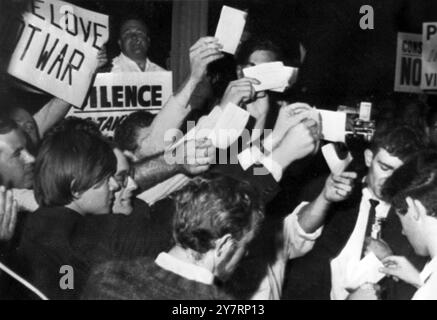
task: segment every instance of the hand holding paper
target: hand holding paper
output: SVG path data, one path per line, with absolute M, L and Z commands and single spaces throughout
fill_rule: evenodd
M 243 69 L 243 74 L 247 77 L 258 79 L 260 82 L 260 84 L 254 86 L 257 92 L 266 90 L 270 90 L 278 92 L 283 92 L 290 84 L 290 79 L 296 78 L 298 70 L 297 68 L 288 67 L 284 66 L 282 62 L 268 62 L 270 63 L 265 63 Z
M 225 107 L 230 103 L 238 105 L 242 102 L 247 102 L 253 100 L 255 97 L 256 91 L 255 93 L 254 85 L 259 84 L 259 82 L 257 79 L 249 78 L 242 78 L 237 80 L 230 82 L 224 94 L 220 103 L 220 106 Z
M 215 37 L 219 39 L 219 43 L 223 45 L 223 51 L 231 54 L 235 54 L 238 46 L 245 26 L 247 14 L 246 12 L 232 8 L 227 6 L 223 6 L 218 24 L 216 30 Z

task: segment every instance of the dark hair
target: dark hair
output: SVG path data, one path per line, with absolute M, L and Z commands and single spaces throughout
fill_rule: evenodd
M 143 24 L 147 31 L 147 33 L 150 37 L 150 29 L 148 25 L 144 19 L 141 15 L 137 13 L 132 12 L 123 16 L 117 21 L 116 20 L 116 24 L 118 32 L 118 36 L 121 36 L 121 29 L 124 24 L 128 21 L 131 20 L 135 20 L 140 22 Z
M 3 134 L 7 134 L 12 131 L 19 128 L 16 122 L 10 118 L 1 116 L 0 119 L 0 134 L 5 135 Z
M 121 149 L 133 152 L 139 147 L 137 142 L 138 136 L 138 132 L 140 129 L 149 127 L 153 121 L 155 116 L 149 112 L 145 111 L 137 111 L 128 115 L 123 121 L 116 129 L 114 135 L 114 140 Z
M 410 197 L 420 201 L 427 210 L 427 214 L 433 216 L 437 216 L 437 151 L 433 150 L 425 150 L 416 154 L 397 170 L 393 174 L 386 182 L 383 189 L 383 197 L 404 215 L 407 211 L 406 197 Z
M 261 38 L 252 38 L 242 43 L 238 51 L 236 58 L 237 64 L 242 65 L 246 65 L 251 54 L 256 51 L 261 50 L 270 51 L 274 53 L 276 57 L 275 60 L 279 61 L 283 59 L 283 53 L 281 48 L 270 40 Z
M 384 149 L 393 156 L 397 157 L 401 160 L 404 161 L 413 154 L 425 148 L 425 143 L 418 132 L 414 128 L 403 125 L 393 127 L 391 126 L 379 126 L 377 129 L 370 145 L 371 150 L 375 155 L 381 148 Z
M 259 198 L 254 188 L 247 183 L 223 176 L 197 177 L 179 191 L 173 195 L 175 203 L 175 214 L 173 222 L 173 233 L 176 243 L 184 248 L 188 248 L 202 254 L 214 247 L 213 241 L 227 234 L 231 234 L 233 238 L 239 240 L 248 232 L 256 229 L 263 216 Z
M 116 158 L 110 146 L 103 138 L 103 137 L 92 130 L 88 131 L 91 127 L 84 126 L 80 129 L 79 123 L 85 124 L 87 123 L 76 120 L 66 119 L 60 125 L 47 134 L 43 141 L 35 162 L 35 173 L 34 188 L 36 200 L 40 206 L 62 206 L 70 203 L 74 200 L 73 193 L 77 192 L 81 193 L 91 188 L 116 172 Z

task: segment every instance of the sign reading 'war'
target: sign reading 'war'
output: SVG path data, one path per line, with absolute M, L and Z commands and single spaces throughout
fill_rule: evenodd
M 18 41 L 10 62 L 8 72 L 12 75 L 70 103 L 75 106 L 82 107 L 98 63 L 97 57 L 98 52 L 107 41 L 109 36 L 108 21 L 108 16 L 81 8 L 62 1 L 48 0 L 33 0 L 30 7 L 30 11 L 24 14 L 20 29 Z
M 72 109 L 67 116 L 74 116 L 82 118 L 88 118 L 97 122 L 101 131 L 108 136 L 112 136 L 117 126 L 132 112 L 142 110 L 149 111 L 153 113 L 157 113 L 172 95 L 172 72 L 130 72 L 128 73 L 100 73 L 96 76 L 93 87 L 91 88 L 87 102 L 84 109 Z
M 395 86 L 394 90 L 398 92 L 421 93 L 422 63 L 422 34 L 398 33 L 397 52 L 396 69 Z

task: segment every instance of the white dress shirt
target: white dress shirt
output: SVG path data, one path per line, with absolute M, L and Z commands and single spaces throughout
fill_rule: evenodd
M 437 300 L 437 257 L 435 257 L 425 266 L 420 275 L 421 282 L 424 283 L 416 292 L 411 300 Z
M 212 285 L 214 281 L 214 275 L 208 270 L 202 267 L 197 266 L 193 264 L 185 262 L 167 253 L 163 252 L 158 255 L 155 261 L 157 265 L 166 270 L 174 273 L 189 280 L 199 282 L 208 285 Z
M 290 214 L 284 219 L 282 234 L 279 235 L 280 242 L 278 242 L 276 256 L 276 260 L 268 265 L 267 269 L 267 273 L 261 282 L 257 290 L 251 298 L 253 300 L 279 300 L 281 297 L 285 273 L 286 265 L 289 259 L 297 258 L 304 255 L 312 249 L 316 240 L 322 234 L 322 227 L 310 234 L 306 233 L 301 227 L 298 221 L 298 212 L 309 203 L 303 202 Z
M 112 66 L 111 72 L 116 72 L 114 73 L 122 72 L 152 72 L 167 71 L 158 65 L 152 62 L 147 58 L 146 60 L 146 64 L 145 69 L 144 71 L 139 67 L 137 63 L 122 53 L 120 53 L 120 55 L 116 57 L 112 60 L 112 62 L 113 68 Z
M 361 270 L 363 269 L 360 263 L 366 263 L 361 258 L 369 215 L 370 205 L 369 200 L 373 198 L 370 191 L 367 187 L 362 190 L 362 196 L 357 220 L 353 231 L 345 246 L 339 255 L 331 261 L 331 299 L 336 300 L 342 300 L 346 299 L 349 293 L 346 289 L 355 289 L 370 280 L 358 275 L 356 270 Z M 386 218 L 390 208 L 389 204 L 379 199 L 374 199 L 380 202 L 376 209 L 376 218 Z

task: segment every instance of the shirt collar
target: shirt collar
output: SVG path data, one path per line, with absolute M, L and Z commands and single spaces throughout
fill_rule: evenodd
M 424 268 L 420 274 L 420 278 L 422 283 L 425 283 L 430 277 L 434 272 L 437 272 L 437 257 L 434 257 L 430 262 L 426 264 Z
M 388 203 L 382 200 L 375 197 L 369 189 L 369 188 L 365 186 L 362 190 L 362 201 L 364 201 L 369 204 L 369 200 L 372 199 L 379 201 L 379 203 L 377 207 L 376 208 L 376 213 L 377 217 L 386 218 L 391 205 Z
M 208 270 L 190 263 L 185 262 L 167 253 L 163 252 L 158 255 L 155 261 L 157 265 L 166 270 L 177 274 L 187 279 L 202 283 L 208 285 L 212 285 L 214 281 L 214 275 Z
M 127 63 L 133 65 L 131 66 L 135 66 L 138 70 L 142 71 L 141 69 L 135 61 L 131 59 L 122 52 L 120 53 L 120 57 L 123 63 Z M 150 63 L 149 59 L 147 57 L 146 59 L 145 67 L 144 71 L 147 71 L 147 68 Z

